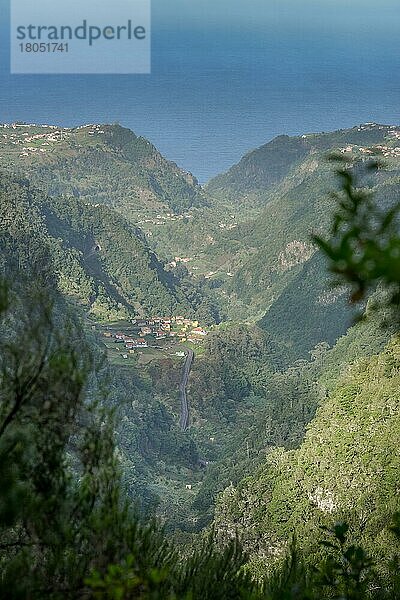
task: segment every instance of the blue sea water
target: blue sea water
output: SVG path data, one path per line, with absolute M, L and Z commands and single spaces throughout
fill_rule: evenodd
M 400 2 L 396 0 L 273 0 L 153 0 L 152 74 L 135 76 L 13 75 L 9 74 L 8 2 L 0 0 L 0 122 L 23 121 L 71 126 L 97 122 L 119 122 L 151 140 L 167 157 L 193 173 L 203 182 L 232 165 L 247 151 L 264 143 L 280 133 L 297 134 L 313 131 L 326 131 L 369 121 L 400 124 L 400 57 L 398 41 L 400 30 Z

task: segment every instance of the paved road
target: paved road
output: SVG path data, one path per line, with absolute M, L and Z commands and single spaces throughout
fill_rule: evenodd
M 187 397 L 187 388 L 189 376 L 192 365 L 194 358 L 194 353 L 191 349 L 187 349 L 186 354 L 186 359 L 182 375 L 180 386 L 181 410 L 180 424 L 181 430 L 186 431 L 189 427 L 189 405 Z

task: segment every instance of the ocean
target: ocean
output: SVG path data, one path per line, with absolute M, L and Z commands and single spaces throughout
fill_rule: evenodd
M 197 3 L 180 0 L 153 0 L 152 75 L 63 75 L 40 76 L 9 75 L 8 10 L 5 0 L 0 0 L 2 20 L 0 27 L 0 122 L 24 121 L 72 126 L 88 123 L 120 123 L 152 141 L 164 155 L 195 175 L 202 183 L 231 166 L 246 152 L 281 134 L 292 135 L 315 131 L 327 131 L 371 121 L 392 124 L 400 124 L 400 56 L 398 42 L 400 9 L 394 0 L 381 0 L 378 4 L 369 0 L 337 1 L 292 0 L 243 2 L 223 0 L 214 8 L 209 0 Z

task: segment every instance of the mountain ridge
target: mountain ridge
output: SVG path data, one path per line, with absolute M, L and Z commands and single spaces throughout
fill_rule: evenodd
M 74 197 L 48 197 L 27 182 L 8 175 L 1 175 L 0 180 L 0 190 L 3 215 L 3 235 L 11 227 L 23 198 L 27 199 L 26 209 L 21 217 L 32 230 L 41 229 L 40 235 L 49 244 L 61 290 L 83 307 L 95 318 L 110 320 L 125 319 L 141 313 L 150 314 L 168 312 L 172 314 L 180 310 L 192 315 L 204 299 L 203 293 L 183 277 L 180 281 L 172 272 L 166 270 L 164 265 L 148 247 L 141 233 L 113 209 L 102 205 L 94 206 Z M 19 238 L 16 230 L 13 235 L 16 244 Z
M 280 136 L 246 155 L 238 164 L 208 184 L 205 190 L 192 178 L 164 159 L 150 142 L 117 125 L 92 125 L 71 129 L 17 125 L 0 128 L 0 166 L 11 168 L 9 159 L 15 160 L 17 173 L 29 177 L 34 173 L 33 184 L 41 183 L 46 193 L 55 197 L 65 192 L 85 203 L 88 211 L 101 211 L 103 204 L 116 210 L 129 221 L 138 240 L 153 251 L 159 261 L 165 265 L 159 273 L 169 280 L 182 276 L 197 286 L 208 286 L 229 319 L 244 322 L 259 322 L 263 328 L 274 322 L 281 342 L 308 353 L 312 348 L 308 345 L 343 335 L 347 326 L 344 298 L 330 292 L 328 279 L 321 264 L 318 274 L 308 264 L 316 253 L 310 241 L 310 233 L 322 233 L 328 225 L 332 203 L 328 196 L 337 186 L 332 167 L 326 160 L 326 153 L 336 152 L 349 161 L 362 163 L 377 156 L 386 159 L 389 164 L 387 173 L 379 171 L 373 184 L 374 190 L 382 201 L 391 197 L 400 186 L 400 127 L 370 123 L 329 133 Z M 301 287 L 312 303 L 294 328 L 284 326 L 285 319 L 297 308 L 293 303 Z M 310 335 L 307 345 L 302 341 L 302 331 L 315 325 L 320 338 Z M 314 282 L 319 278 L 325 282 L 325 290 L 315 289 Z M 334 312 L 335 329 L 326 326 Z M 286 331 L 292 330 L 291 338 L 299 340 L 285 339 Z M 321 296 L 330 298 L 331 302 L 319 302 Z M 363 185 L 371 185 L 364 176 Z M 168 201 L 176 193 L 178 200 Z
M 180 213 L 193 206 L 204 206 L 207 202 L 207 198 L 194 176 L 182 170 L 174 163 L 164 158 L 150 141 L 119 125 L 88 125 L 72 128 L 23 124 L 4 125 L 0 126 L 0 148 L 8 154 L 0 156 L 0 168 L 16 170 L 26 175 L 49 195 L 79 195 L 94 203 L 102 203 L 118 207 L 124 215 L 129 217 L 130 213 L 139 214 L 146 209 L 152 212 L 171 210 Z M 95 188 L 96 178 L 102 180 L 102 189 Z

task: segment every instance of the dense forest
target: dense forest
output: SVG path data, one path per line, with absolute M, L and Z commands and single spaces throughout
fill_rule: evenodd
M 0 182 L 4 234 L 9 235 L 8 227 L 21 229 L 21 234 L 38 231 L 41 238 L 45 238 L 57 272 L 61 292 L 72 298 L 98 320 L 109 321 L 126 318 L 143 312 L 147 314 L 172 314 L 181 311 L 194 316 L 198 310 L 205 320 L 213 322 L 219 319 L 218 308 L 209 297 L 206 282 L 193 283 L 183 268 L 178 274 L 167 270 L 147 245 L 140 231 L 112 210 L 104 206 L 92 206 L 77 198 L 65 197 L 46 197 L 26 181 L 3 175 Z M 16 231 L 12 237 L 14 245 L 19 244 L 18 235 Z

